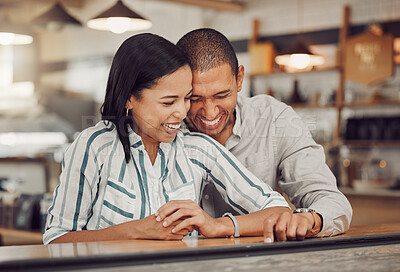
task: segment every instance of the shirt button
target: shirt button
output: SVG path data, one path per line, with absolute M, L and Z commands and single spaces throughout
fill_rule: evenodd
M 205 195 L 204 198 L 204 199 L 208 200 L 209 199 L 209 195 Z

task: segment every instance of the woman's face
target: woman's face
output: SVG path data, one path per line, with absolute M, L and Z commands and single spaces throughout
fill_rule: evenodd
M 134 131 L 141 136 L 144 144 L 149 143 L 158 145 L 161 142 L 169 142 L 174 140 L 182 121 L 185 117 L 190 107 L 190 98 L 192 91 L 192 74 L 189 66 L 185 65 L 173 73 L 164 77 L 160 78 L 152 88 L 143 90 L 139 100 L 132 95 L 126 106 L 130 111 L 136 124 Z

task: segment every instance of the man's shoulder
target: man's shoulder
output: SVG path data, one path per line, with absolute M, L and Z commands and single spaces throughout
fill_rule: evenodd
M 284 103 L 279 101 L 271 96 L 262 94 L 257 96 L 249 97 L 243 97 L 239 96 L 237 104 L 239 108 L 241 117 L 244 119 L 248 116 L 251 116 L 252 118 L 261 116 L 273 118 L 280 115 L 283 111 L 289 107 L 288 105 Z

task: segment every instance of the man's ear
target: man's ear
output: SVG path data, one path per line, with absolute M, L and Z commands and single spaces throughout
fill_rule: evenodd
M 244 66 L 242 65 L 241 64 L 238 68 L 238 73 L 236 82 L 237 84 L 237 91 L 239 92 L 241 91 L 244 77 Z

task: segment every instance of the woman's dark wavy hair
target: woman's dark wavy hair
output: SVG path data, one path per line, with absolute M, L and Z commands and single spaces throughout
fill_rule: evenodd
M 116 127 L 119 138 L 123 146 L 126 161 L 128 164 L 130 157 L 130 145 L 128 131 L 128 125 L 135 123 L 130 115 L 126 117 L 126 103 L 133 94 L 135 98 L 140 99 L 142 90 L 150 88 L 156 84 L 157 80 L 176 71 L 183 66 L 188 65 L 188 61 L 186 57 L 174 44 L 163 38 L 157 35 L 146 33 L 133 36 L 124 41 L 117 51 L 113 59 L 108 79 L 106 90 L 105 99 L 100 111 L 104 122 L 111 121 Z

